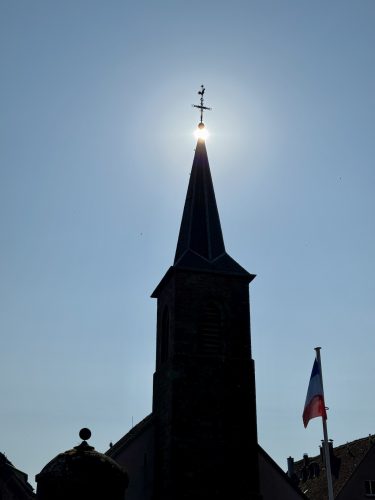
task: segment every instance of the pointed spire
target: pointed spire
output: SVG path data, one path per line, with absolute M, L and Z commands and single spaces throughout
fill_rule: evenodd
M 225 272 L 252 276 L 238 264 L 226 253 L 210 170 L 205 143 L 204 139 L 198 139 L 182 218 L 174 263 L 174 267 L 193 268 Z
M 206 148 L 204 140 L 198 139 L 197 147 L 195 153 L 185 204 L 175 258 L 175 265 L 188 249 L 205 259 L 211 261 L 225 253 L 225 249 L 219 217 L 212 181 L 208 160 Z

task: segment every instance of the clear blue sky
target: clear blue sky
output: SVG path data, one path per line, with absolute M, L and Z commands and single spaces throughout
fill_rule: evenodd
M 284 469 L 287 455 L 317 454 L 322 432 L 317 418 L 304 430 L 301 416 L 316 345 L 321 345 L 330 436 L 339 444 L 374 432 L 375 279 L 375 169 L 374 113 L 375 109 L 375 2 L 371 0 L 293 0 L 199 1 L 0 0 L 1 125 L 0 204 L 0 450 L 32 478 L 54 455 L 78 443 L 78 430 L 85 425 L 93 430 L 92 444 L 103 451 L 150 411 L 154 365 L 156 304 L 149 296 L 173 260 L 195 143 L 192 134 L 199 116 L 191 107 L 200 84 L 206 84 L 207 105 L 214 107 L 205 120 L 212 135 L 207 145 L 227 251 L 257 279 L 251 285 L 253 355 L 256 365 L 259 442 Z

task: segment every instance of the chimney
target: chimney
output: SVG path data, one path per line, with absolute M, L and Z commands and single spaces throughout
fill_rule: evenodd
M 330 438 L 328 443 L 329 447 L 329 451 L 331 457 L 333 454 L 333 440 L 331 439 Z
M 331 438 L 328 442 L 328 449 L 330 458 L 331 466 L 334 455 L 333 446 L 333 441 Z M 322 444 L 320 447 L 320 455 L 324 466 L 326 466 L 326 462 L 325 451 L 324 441 L 322 439 Z
M 309 458 L 307 453 L 306 452 L 303 456 L 303 460 L 304 466 L 308 467 L 309 463 Z
M 288 477 L 291 479 L 295 471 L 294 470 L 294 458 L 292 458 L 291 456 L 287 458 L 288 472 Z

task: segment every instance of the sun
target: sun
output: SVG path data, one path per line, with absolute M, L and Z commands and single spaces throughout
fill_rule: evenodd
M 196 139 L 200 139 L 205 140 L 208 138 L 209 134 L 207 129 L 203 123 L 202 122 L 198 124 L 198 128 L 195 130 L 194 135 Z

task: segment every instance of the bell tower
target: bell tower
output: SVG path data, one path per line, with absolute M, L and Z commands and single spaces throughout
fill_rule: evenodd
M 154 376 L 153 413 L 155 420 L 155 500 L 259 500 L 258 455 L 254 363 L 251 356 L 249 283 L 255 278 L 228 255 L 225 249 L 204 138 L 199 137 L 197 143 L 181 224 L 174 263 L 167 272 L 151 296 L 157 299 L 157 337 L 156 370 Z M 202 86 L 200 110 L 202 114 L 204 90 Z M 201 113 L 200 132 L 205 131 Z

